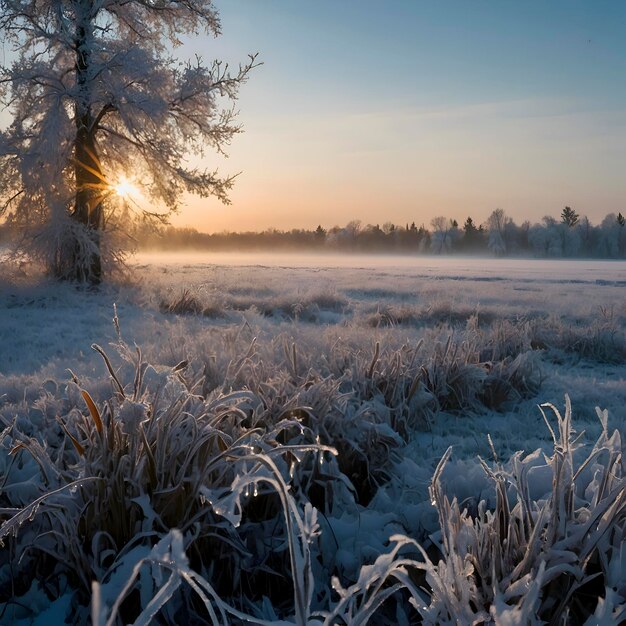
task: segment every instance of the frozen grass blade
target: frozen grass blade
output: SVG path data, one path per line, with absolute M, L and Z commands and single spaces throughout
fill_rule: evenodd
M 85 390 L 81 390 L 81 393 L 89 410 L 89 412 L 94 422 L 97 431 L 101 436 L 103 433 L 103 423 L 101 418 L 100 413 L 95 403 L 88 392 Z
M 40 506 L 52 497 L 102 479 L 95 477 L 87 477 L 72 482 L 42 495 L 15 514 L 8 520 L 2 523 L 0 527 L 0 546 L 4 546 L 3 539 L 10 535 L 16 536 L 19 530 L 22 525 L 33 520 L 37 513 Z

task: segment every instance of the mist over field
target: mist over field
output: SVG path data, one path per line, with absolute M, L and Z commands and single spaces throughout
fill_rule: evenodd
M 591 526 L 580 535 L 576 530 L 601 502 L 621 491 L 595 491 L 602 452 L 616 447 L 609 429 L 623 430 L 626 417 L 626 263 L 611 261 L 555 261 L 429 257 L 206 253 L 197 254 L 140 254 L 131 260 L 132 279 L 119 279 L 94 291 L 17 275 L 0 285 L 0 411 L 4 484 L 4 509 L 17 511 L 37 496 L 71 483 L 79 486 L 53 496 L 19 520 L 5 521 L 1 535 L 18 551 L 30 546 L 17 573 L 3 563 L 4 614 L 15 624 L 41 624 L 70 615 L 81 622 L 93 608 L 90 581 L 95 576 L 103 608 L 124 623 L 138 613 L 122 590 L 126 580 L 149 597 L 158 597 L 159 571 L 173 560 L 182 594 L 187 576 L 203 577 L 207 599 L 226 616 L 213 623 L 300 623 L 289 616 L 299 601 L 309 623 L 444 623 L 456 594 L 498 594 L 496 582 L 465 592 L 466 577 L 449 579 L 449 591 L 437 590 L 450 559 L 462 558 L 442 540 L 440 524 L 453 524 L 446 533 L 488 533 L 489 519 L 477 514 L 479 499 L 489 509 L 503 506 L 497 495 L 504 479 L 527 491 L 538 533 L 558 506 L 554 489 L 568 489 L 555 455 L 550 427 L 569 460 L 566 438 L 584 431 L 568 462 L 577 467 L 589 453 L 595 470 L 578 474 L 573 484 L 579 500 L 556 537 L 544 533 L 527 566 L 533 585 L 544 586 L 544 569 L 558 567 L 560 545 L 569 540 L 570 562 L 594 543 Z M 51 595 L 22 576 L 42 565 L 41 550 L 51 553 L 64 590 Z M 518 597 L 512 591 L 509 602 L 523 617 L 553 613 L 549 594 Z M 613 560 L 625 510 L 618 507 L 604 522 L 614 528 L 597 550 Z M 101 529 L 81 548 L 72 528 L 87 516 Z M 189 600 L 158 603 L 161 616 L 176 623 L 174 613 Z M 102 541 L 120 552 L 103 562 L 91 546 Z M 603 603 L 584 609 L 590 624 L 607 608 Z M 499 565 L 512 576 L 518 560 L 512 552 Z M 482 615 L 471 601 L 464 605 L 463 620 Z M 388 596 L 379 585 L 388 578 L 402 581 Z M 624 579 L 608 570 L 604 578 L 620 589 Z M 409 583 L 408 571 L 425 572 L 422 583 Z M 226 567 L 214 571 L 210 554 L 219 554 Z M 551 584 L 571 585 L 568 568 Z M 521 514 L 512 491 L 511 524 Z M 310 590 L 303 600 L 286 580 Z M 429 566 L 413 542 L 418 542 L 434 560 Z M 471 517 L 454 513 L 453 496 Z M 162 538 L 157 545 L 139 538 L 156 534 Z M 382 604 L 370 615 L 367 597 Z M 107 495 L 97 486 L 104 478 L 112 491 Z M 491 557 L 476 567 L 493 567 Z M 515 550 L 528 550 L 528 537 Z
M 196 269 L 198 274 L 215 266 L 307 267 L 311 269 L 337 269 L 368 270 L 388 269 L 395 270 L 394 277 L 428 277 L 453 278 L 492 277 L 498 280 L 511 281 L 518 277 L 525 281 L 533 280 L 540 282 L 577 280 L 590 283 L 596 280 L 606 280 L 618 285 L 626 279 L 626 264 L 622 261 L 611 261 L 587 259 L 566 259 L 496 258 L 490 257 L 425 255 L 417 256 L 393 254 L 342 254 L 323 252 L 286 253 L 268 252 L 216 252 L 194 251 L 162 252 L 138 252 L 132 259 L 132 267 L 141 267 L 145 265 L 187 265 L 189 269 Z M 341 283 L 344 277 L 338 273 L 336 280 Z

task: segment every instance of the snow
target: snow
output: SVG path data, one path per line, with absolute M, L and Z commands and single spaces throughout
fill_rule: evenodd
M 355 358 L 365 376 L 375 353 L 372 372 L 393 371 L 393 355 L 404 349 L 429 350 L 449 336 L 484 338 L 496 327 L 522 333 L 523 324 L 537 324 L 547 345 L 534 353 L 541 371 L 541 385 L 536 393 L 520 398 L 504 410 L 435 411 L 428 424 L 413 425 L 395 452 L 391 479 L 375 492 L 370 502 L 320 519 L 321 530 L 334 538 L 320 547 L 326 563 L 333 562 L 339 573 L 356 582 L 361 565 L 373 563 L 393 533 L 407 532 L 421 540 L 438 535 L 438 518 L 430 503 L 428 489 L 434 468 L 450 445 L 453 452 L 440 480 L 447 490 L 468 505 L 491 497 L 490 483 L 475 458 L 492 459 L 487 433 L 501 459 L 508 459 L 517 451 L 551 450 L 550 433 L 536 404 L 549 401 L 561 407 L 566 393 L 571 397 L 575 429 L 588 431 L 583 441 L 594 442 L 602 429 L 594 408 L 608 408 L 610 426 L 624 431 L 626 420 L 626 367 L 623 346 L 626 323 L 626 263 L 614 261 L 545 261 L 494 259 L 206 254 L 190 255 L 141 255 L 132 261 L 133 279 L 119 279 L 94 291 L 28 277 L 0 280 L 0 413 L 6 425 L 16 417 L 24 423 L 27 407 L 41 402 L 42 414 L 58 410 L 72 371 L 98 402 L 110 393 L 102 360 L 91 348 L 93 342 L 107 348 L 118 340 L 113 322 L 115 304 L 124 341 L 140 347 L 146 360 L 156 367 L 145 374 L 157 380 L 163 367 L 172 367 L 185 359 L 209 372 L 231 371 L 231 391 L 249 392 L 239 383 L 249 375 L 232 373 L 233 364 L 249 350 L 257 360 L 246 365 L 270 386 L 287 366 L 297 379 L 317 370 L 329 377 L 319 385 L 331 384 L 331 372 L 341 370 L 340 358 Z M 29 491 L 23 505 L 37 494 L 38 465 L 30 458 L 14 475 Z M 69 610 L 68 594 L 41 605 L 33 623 L 56 619 Z M 373 399 L 366 412 L 346 406 L 346 436 L 352 436 L 351 423 L 388 410 L 380 399 Z M 537 499 L 550 490 L 550 477 L 540 455 L 530 472 Z M 177 314 L 166 311 L 185 293 L 197 301 L 200 314 Z M 601 340 L 608 333 L 609 352 L 583 352 L 583 339 Z M 127 402 L 119 415 L 138 422 L 143 418 L 143 405 Z M 303 405 L 321 401 L 314 389 L 299 391 Z M 115 577 L 105 587 L 108 606 L 115 597 Z M 46 598 L 36 586 L 28 595 Z M 3 450 L 3 469 L 11 461 Z M 386 422 L 376 432 L 384 439 Z M 397 316 L 388 324 L 383 313 Z M 23 426 L 37 432 L 37 423 Z M 354 378 L 355 386 L 367 383 Z
M 24 375 L 34 384 L 47 378 L 64 381 L 67 367 L 93 377 L 103 371 L 100 358 L 90 349 L 93 342 L 104 346 L 117 337 L 111 321 L 115 302 L 126 340 L 137 343 L 157 363 L 183 359 L 192 342 L 210 341 L 210 335 L 236 328 L 245 320 L 254 325 L 262 337 L 288 335 L 311 343 L 318 337 L 338 337 L 367 346 L 368 351 L 378 339 L 415 340 L 424 334 L 425 327 L 465 319 L 475 312 L 479 318 L 512 320 L 550 315 L 567 326 L 585 326 L 603 314 L 614 316 L 619 332 L 623 332 L 626 309 L 626 261 L 553 261 L 432 257 L 255 255 L 226 253 L 222 254 L 139 255 L 132 266 L 136 278 L 131 282 L 118 281 L 92 293 L 66 283 L 21 281 L 18 285 L 0 281 L 0 370 L 5 382 Z M 567 392 L 587 411 L 594 403 L 611 404 L 623 415 L 616 398 L 624 399 L 624 368 L 616 365 L 582 361 L 562 355 L 562 362 L 543 363 L 549 371 L 542 395 L 556 402 Z M 205 304 L 214 306 L 227 317 L 180 316 L 163 313 L 160 302 L 177 297 L 187 289 Z M 413 316 L 414 322 L 387 328 L 372 328 L 372 316 L 389 306 Z M 298 308 L 309 307 L 300 314 L 301 325 L 292 321 L 298 318 Z
M 252 325 L 259 342 L 286 336 L 320 357 L 329 344 L 341 340 L 350 343 L 356 351 L 371 352 L 376 341 L 394 345 L 417 341 L 436 321 L 424 314 L 425 323 L 420 323 L 419 314 L 432 309 L 443 323 L 475 313 L 488 319 L 519 319 L 551 314 L 567 325 L 589 325 L 601 310 L 612 310 L 618 334 L 623 333 L 626 322 L 626 261 L 552 261 L 432 257 L 258 255 L 226 253 L 222 254 L 141 254 L 132 266 L 135 280 L 115 282 L 93 292 L 64 283 L 23 281 L 21 285 L 0 284 L 0 392 L 13 396 L 20 390 L 34 390 L 47 380 L 66 381 L 68 367 L 85 380 L 104 374 L 102 360 L 91 348 L 92 342 L 105 346 L 117 338 L 111 319 L 115 302 L 125 340 L 139 345 L 150 362 L 172 365 L 211 347 L 214 337 L 238 330 L 242 323 Z M 416 433 L 406 452 L 416 447 L 428 453 L 421 461 L 431 466 L 451 444 L 458 459 L 487 453 L 485 434 L 489 432 L 503 455 L 521 448 L 530 451 L 549 439 L 538 410 L 533 408 L 539 400 L 560 403 L 566 392 L 572 398 L 577 424 L 596 430 L 595 405 L 608 409 L 614 424 L 626 419 L 626 368 L 623 363 L 598 363 L 556 351 L 542 360 L 544 378 L 539 396 L 522 402 L 505 416 L 495 412 L 438 419 L 427 432 Z M 167 314 L 160 309 L 162 299 L 176 298 L 184 289 L 223 309 L 227 318 Z M 372 329 L 368 316 L 390 304 L 416 310 L 416 323 Z M 317 310 L 301 322 L 284 314 L 303 304 Z M 262 305 L 272 314 L 259 314 Z

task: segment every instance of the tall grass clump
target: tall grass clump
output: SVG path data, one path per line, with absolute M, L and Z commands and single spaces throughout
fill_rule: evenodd
M 579 322 L 567 321 L 561 317 L 553 316 L 535 322 L 532 327 L 533 343 L 553 352 L 561 351 L 569 355 L 590 361 L 603 363 L 620 364 L 626 360 L 626 338 L 623 324 L 614 306 L 597 307 L 595 316 L 590 320 Z M 552 354 L 553 358 L 559 355 Z
M 371 353 L 350 357 L 339 342 L 321 372 L 295 342 L 272 346 L 285 358 L 278 373 L 261 359 L 255 340 L 238 359 L 230 359 L 220 385 L 214 385 L 217 374 L 187 361 L 168 367 L 154 367 L 119 337 L 116 358 L 96 345 L 108 372 L 108 383 L 89 389 L 73 374 L 61 400 L 52 386 L 30 406 L 37 430 L 20 418 L 4 424 L 1 434 L 3 473 L 0 537 L 7 547 L 0 555 L 0 612 L 9 621 L 24 617 L 34 588 L 53 601 L 72 594 L 65 613 L 72 622 L 100 625 L 170 623 L 297 625 L 469 624 L 616 623 L 626 615 L 626 585 L 623 577 L 626 524 L 626 481 L 620 432 L 609 434 L 607 412 L 598 411 L 603 432 L 587 455 L 573 429 L 569 399 L 563 415 L 552 405 L 541 405 L 553 439 L 553 453 L 516 454 L 507 463 L 479 461 L 493 488 L 471 511 L 448 494 L 443 475 L 450 451 L 436 469 L 429 492 L 441 525 L 427 552 L 418 538 L 399 533 L 401 522 L 373 531 L 380 548 L 354 552 L 352 569 L 343 567 L 335 554 L 352 540 L 347 519 L 367 520 L 368 504 L 374 491 L 393 473 L 393 457 L 403 446 L 400 426 L 410 429 L 411 412 L 421 407 L 436 418 L 446 396 L 452 409 L 482 401 L 464 387 L 473 379 L 480 387 L 490 376 L 468 336 L 459 344 L 451 334 L 446 340 L 392 349 L 376 344 Z M 332 375 L 342 362 L 342 376 Z
M 346 588 L 336 577 L 331 580 L 333 594 L 327 597 L 326 607 L 311 611 L 312 563 L 308 556 L 314 536 L 323 541 L 313 509 L 305 507 L 304 517 L 292 503 L 274 468 L 253 481 L 267 480 L 281 493 L 285 517 L 292 516 L 290 547 L 293 568 L 303 567 L 294 588 L 297 611 L 288 622 L 277 620 L 272 608 L 267 606 L 263 617 L 244 614 L 223 601 L 211 585 L 189 567 L 179 532 L 173 530 L 150 554 L 137 562 L 106 623 L 110 625 L 122 599 L 148 565 L 153 589 L 137 622 L 144 624 L 173 597 L 174 589 L 186 582 L 202 600 L 213 624 L 239 623 L 324 625 L 397 623 L 514 625 L 541 624 L 619 624 L 626 616 L 626 583 L 623 576 L 626 523 L 626 484 L 619 431 L 609 434 L 607 413 L 598 410 L 603 432 L 586 455 L 571 423 L 571 407 L 567 398 L 564 416 L 552 405 L 542 405 L 546 422 L 553 436 L 554 451 L 549 457 L 538 451 L 525 457 L 519 452 L 507 463 L 479 461 L 493 485 L 493 497 L 482 501 L 474 513 L 462 509 L 456 499 L 447 497 L 441 478 L 451 450 L 442 457 L 431 482 L 430 495 L 439 515 L 440 531 L 437 545 L 442 558 L 437 562 L 413 539 L 400 535 L 391 535 L 389 550 L 377 556 L 370 564 L 362 564 L 357 580 Z M 218 510 L 235 525 L 241 522 L 240 497 L 249 477 L 237 480 L 218 503 Z M 94 623 L 105 624 L 99 585 L 94 586 Z M 167 578 L 154 572 L 154 567 L 168 571 Z M 550 422 L 548 412 L 556 419 L 556 429 Z
M 489 504 L 483 500 L 474 514 L 463 509 L 454 497 L 451 501 L 442 487 L 441 475 L 451 451 L 447 452 L 435 472 L 430 491 L 432 502 L 439 514 L 441 560 L 436 564 L 424 554 L 426 564 L 418 566 L 424 569 L 429 590 L 428 602 L 417 608 L 425 624 L 461 623 L 466 624 L 617 624 L 626 617 L 626 580 L 623 575 L 626 525 L 626 479 L 620 431 L 609 434 L 607 412 L 598 410 L 603 432 L 589 453 L 583 456 L 580 441 L 572 429 L 570 402 L 567 398 L 564 416 L 552 405 L 542 405 L 542 411 L 551 412 L 556 419 L 556 428 L 545 418 L 553 437 L 554 451 L 548 458 L 537 452 L 525 458 L 517 452 L 506 466 L 496 462 L 494 466 L 480 461 L 495 490 L 495 503 Z
M 143 554 L 175 528 L 183 539 L 190 563 L 223 597 L 256 601 L 268 596 L 279 610 L 287 610 L 295 600 L 300 614 L 311 586 L 302 580 L 291 595 L 280 581 L 291 564 L 294 581 L 303 569 L 294 555 L 297 547 L 301 559 L 304 548 L 293 541 L 302 535 L 291 528 L 299 511 L 286 483 L 297 474 L 293 466 L 305 463 L 307 455 L 326 457 L 326 464 L 334 468 L 334 449 L 319 444 L 316 436 L 291 413 L 275 424 L 248 426 L 255 411 L 262 411 L 262 402 L 250 392 L 243 391 L 200 397 L 183 374 L 188 364 L 156 370 L 147 364 L 140 353 L 121 342 L 117 348 L 129 367 L 116 367 L 102 348 L 94 346 L 104 359 L 110 376 L 111 392 L 103 402 L 96 402 L 76 378 L 67 384 L 66 414 L 41 425 L 58 436 L 51 439 L 54 447 L 22 434 L 15 422 L 4 429 L 1 442 L 17 462 L 8 468 L 2 492 L 4 519 L 0 534 L 11 546 L 2 563 L 10 569 L 10 579 L 1 590 L 8 612 L 16 608 L 13 599 L 27 592 L 33 576 L 59 591 L 67 584 L 74 591 L 76 602 L 86 610 L 94 581 L 115 580 L 127 559 Z M 122 622 L 132 622 L 142 610 L 144 600 L 134 587 L 116 609 Z M 18 488 L 22 466 L 34 463 L 40 472 L 30 470 L 28 485 L 31 493 L 44 492 L 23 507 L 19 497 L 27 490 Z M 236 493 L 240 525 L 224 519 L 224 499 Z M 186 596 L 182 601 L 187 615 L 205 620 L 205 611 Z
M 349 303 L 345 297 L 333 290 L 314 290 L 303 293 L 292 291 L 282 294 L 275 294 L 261 290 L 240 289 L 231 287 L 224 290 L 207 292 L 201 289 L 187 287 L 178 292 L 169 289 L 160 300 L 159 307 L 162 312 L 179 315 L 202 315 L 206 317 L 224 317 L 228 312 L 254 310 L 263 316 L 280 320 L 297 321 L 313 323 L 319 323 L 325 320 L 338 318 L 349 310 Z
M 225 307 L 221 297 L 214 296 L 210 299 L 202 298 L 199 290 L 193 291 L 189 288 L 185 288 L 177 294 L 169 294 L 169 297 L 161 299 L 159 307 L 162 312 L 179 315 L 202 315 L 209 318 L 218 318 L 226 316 Z

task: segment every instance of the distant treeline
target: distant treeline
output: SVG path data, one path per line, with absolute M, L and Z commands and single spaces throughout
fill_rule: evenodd
M 402 225 L 390 223 L 364 225 L 357 219 L 342 227 L 337 226 L 327 229 L 320 226 L 313 230 L 295 229 L 287 231 L 272 229 L 259 232 L 225 232 L 213 234 L 202 233 L 192 228 L 165 227 L 157 232 L 139 228 L 134 234 L 141 249 L 181 250 L 188 249 L 215 251 L 247 251 L 260 250 L 353 252 L 358 253 L 459 254 L 487 254 L 495 256 L 527 256 L 557 258 L 588 257 L 605 258 L 626 258 L 626 220 L 621 213 L 607 215 L 600 224 L 594 225 L 585 217 L 580 217 L 571 207 L 565 207 L 558 220 L 547 215 L 540 223 L 531 224 L 528 220 L 518 225 L 501 209 L 495 210 L 484 224 L 477 225 L 469 216 L 462 225 L 455 220 L 444 217 L 434 217 L 428 228 L 414 223 Z
M 532 256 L 542 258 L 565 258 L 584 257 L 626 259 L 626 221 L 622 213 L 610 213 L 598 224 L 592 224 L 587 217 L 580 217 L 571 207 L 565 207 L 558 219 L 547 215 L 540 223 L 524 222 L 518 225 L 501 209 L 495 209 L 484 224 L 476 224 L 470 216 L 461 224 L 455 220 L 440 216 L 432 219 L 428 227 L 413 223 L 401 225 L 391 223 L 363 225 L 360 220 L 353 220 L 343 227 L 337 226 L 327 229 L 319 225 L 315 230 L 297 229 L 287 230 L 271 229 L 260 232 L 226 232 L 211 234 L 203 233 L 191 228 L 161 227 L 156 231 L 153 226 L 135 224 L 130 233 L 141 250 L 158 249 L 168 251 L 184 250 L 235 251 L 277 250 L 286 251 L 322 251 L 366 253 L 433 254 L 467 254 L 501 256 Z M 0 244 L 9 243 L 10 235 L 7 227 L 0 225 Z

